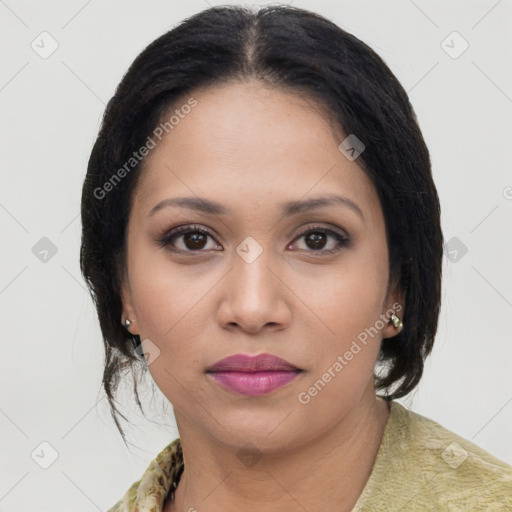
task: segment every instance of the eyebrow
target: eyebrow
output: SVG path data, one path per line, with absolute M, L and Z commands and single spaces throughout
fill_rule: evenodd
M 277 204 L 281 208 L 283 216 L 293 216 L 308 211 L 338 205 L 342 205 L 349 208 L 364 220 L 364 216 L 362 211 L 358 205 L 348 198 L 340 195 L 327 195 L 303 200 L 288 201 Z M 203 213 L 215 215 L 224 215 L 232 212 L 227 208 L 215 201 L 204 198 L 196 197 L 176 197 L 172 198 L 164 199 L 152 208 L 148 215 L 150 217 L 163 208 L 173 206 L 202 212 Z

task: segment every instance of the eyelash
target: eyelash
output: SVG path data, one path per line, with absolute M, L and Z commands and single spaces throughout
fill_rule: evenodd
M 344 234 L 333 229 L 319 226 L 312 225 L 302 230 L 297 236 L 294 241 L 312 232 L 317 232 L 335 237 L 339 243 L 337 248 L 328 250 L 322 249 L 315 250 L 311 249 L 307 251 L 313 254 L 325 255 L 337 253 L 343 247 L 347 247 L 350 242 L 349 238 Z M 216 240 L 213 232 L 207 228 L 192 224 L 178 227 L 171 230 L 158 240 L 158 244 L 162 248 L 169 246 L 178 237 L 186 234 L 199 233 L 207 235 Z M 207 251 L 201 250 L 192 250 L 168 249 L 174 252 L 189 253 L 201 253 Z

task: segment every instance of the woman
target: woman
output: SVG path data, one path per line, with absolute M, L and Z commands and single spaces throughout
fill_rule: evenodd
M 104 386 L 120 434 L 114 397 L 121 371 L 140 368 L 139 359 L 173 406 L 180 437 L 169 444 L 109 511 L 138 511 L 453 510 L 508 510 L 512 505 L 512 468 L 468 441 L 392 400 L 413 391 L 422 377 L 424 361 L 432 349 L 439 316 L 443 243 L 438 196 L 432 179 L 429 155 L 407 95 L 387 66 L 367 45 L 317 14 L 286 6 L 254 10 L 237 7 L 216 7 L 193 16 L 149 45 L 134 61 L 110 101 L 90 159 L 83 190 L 81 268 L 96 304 L 106 350 Z

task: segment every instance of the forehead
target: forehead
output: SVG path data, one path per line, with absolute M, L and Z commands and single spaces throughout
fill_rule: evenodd
M 176 101 L 169 113 L 168 118 L 192 97 L 197 103 L 193 109 L 184 109 L 177 123 L 159 140 L 144 161 L 143 175 L 138 186 L 137 196 L 140 207 L 147 213 L 159 201 L 169 196 L 182 195 L 208 197 L 214 196 L 223 202 L 247 204 L 247 199 L 259 204 L 270 204 L 317 194 L 339 192 L 357 202 L 366 203 L 366 209 L 378 207 L 377 195 L 369 179 L 357 163 L 346 158 L 338 147 L 346 136 L 331 122 L 325 107 L 306 96 L 284 89 L 270 88 L 255 82 L 243 83 L 232 82 L 209 88 L 198 89 Z

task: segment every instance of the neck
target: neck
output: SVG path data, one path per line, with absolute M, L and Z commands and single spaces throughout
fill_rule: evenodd
M 371 473 L 389 415 L 389 404 L 375 397 L 372 391 L 372 397 L 358 403 L 343 420 L 321 435 L 299 446 L 276 453 L 249 453 L 244 465 L 240 458 L 240 448 L 214 442 L 211 437 L 201 435 L 192 425 L 184 424 L 178 410 L 175 413 L 179 428 L 185 463 L 185 467 L 172 502 L 168 497 L 163 512 L 180 512 L 206 509 L 215 512 L 248 511 L 289 512 L 301 509 L 312 511 L 326 510 L 351 511 L 360 495 Z M 251 456 L 256 457 L 257 463 L 251 464 Z

